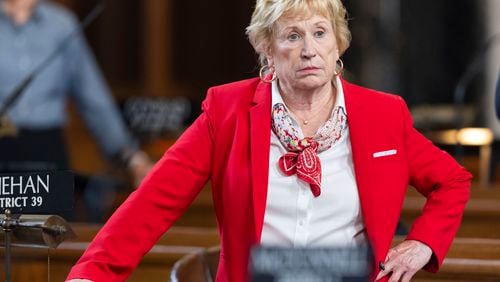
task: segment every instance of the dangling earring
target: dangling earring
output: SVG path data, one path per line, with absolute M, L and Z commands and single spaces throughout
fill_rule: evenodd
M 259 76 L 262 82 L 269 83 L 271 83 L 276 80 L 277 76 L 276 75 L 274 66 L 265 65 L 263 66 L 262 66 L 259 72 Z M 272 78 L 270 80 L 265 78 L 267 77 L 270 72 L 272 74 Z
M 340 75 L 343 69 L 344 65 L 343 66 L 343 61 L 339 58 L 336 63 L 336 67 L 337 65 L 341 68 L 338 70 L 337 69 L 334 73 L 334 76 L 336 76 Z

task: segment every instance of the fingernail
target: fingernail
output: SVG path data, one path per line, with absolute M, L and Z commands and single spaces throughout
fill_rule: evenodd
M 385 271 L 385 265 L 381 260 L 379 263 L 379 269 L 383 271 Z

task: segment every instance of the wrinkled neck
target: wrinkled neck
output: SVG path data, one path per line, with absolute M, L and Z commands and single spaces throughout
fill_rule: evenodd
M 303 111 L 312 111 L 325 105 L 326 102 L 333 96 L 333 101 L 336 98 L 334 94 L 336 89 L 333 83 L 327 83 L 320 87 L 313 89 L 296 89 L 289 87 L 285 84 L 278 82 L 278 86 L 280 90 L 280 93 L 286 105 L 294 110 Z

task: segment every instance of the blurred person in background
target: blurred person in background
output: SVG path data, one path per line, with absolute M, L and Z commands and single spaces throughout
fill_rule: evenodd
M 401 97 L 383 93 L 349 83 L 341 77 L 343 66 L 340 57 L 349 46 L 350 38 L 345 8 L 340 0 L 258 0 L 247 33 L 251 43 L 260 56 L 261 68 L 260 77 L 210 88 L 202 106 L 203 112 L 154 167 L 139 187 L 115 213 L 101 230 L 69 274 L 70 281 L 124 281 L 158 239 L 181 215 L 210 179 L 221 242 L 217 281 L 248 281 L 248 264 L 250 248 L 255 245 L 294 247 L 340 246 L 353 247 L 369 244 L 373 251 L 372 281 L 409 281 L 418 270 L 438 271 L 460 224 L 464 208 L 469 196 L 471 175 L 449 155 L 436 147 L 415 129 L 408 108 Z M 410 184 L 428 199 L 421 215 L 415 222 L 404 242 L 390 249 L 406 192 Z
M 497 117 L 500 121 L 500 74 L 499 74 L 496 85 L 495 96 L 495 108 Z
M 138 149 L 138 145 L 127 130 L 89 47 L 82 33 L 78 31 L 51 63 L 39 73 L 17 101 L 7 112 L 7 118 L 18 130 L 17 136 L 0 136 L 0 172 L 40 171 L 69 169 L 69 162 L 63 135 L 63 129 L 68 119 L 66 108 L 69 98 L 75 102 L 79 113 L 83 118 L 105 155 L 126 165 L 132 175 L 135 183 L 139 182 L 151 167 L 151 163 L 147 155 Z M 68 35 L 77 30 L 79 24 L 75 16 L 63 7 L 49 1 L 37 0 L 0 0 L 0 105 L 4 103 L 6 98 L 21 81 L 37 66 L 51 54 Z

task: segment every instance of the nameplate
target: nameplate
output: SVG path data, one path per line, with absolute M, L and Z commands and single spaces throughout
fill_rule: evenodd
M 5 174 L 0 174 L 0 209 L 3 214 L 8 208 L 13 214 L 46 214 L 72 210 L 74 198 L 74 178 L 72 173 L 68 171 L 58 171 L 56 172 L 11 173 Z
M 368 281 L 371 268 L 371 257 L 369 249 L 364 247 L 356 248 L 290 248 L 268 247 L 259 247 L 253 249 L 251 253 L 251 266 L 252 282 L 296 282 L 303 281 L 326 282 L 341 282 L 345 281 L 356 282 L 363 282 Z

